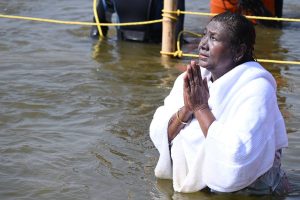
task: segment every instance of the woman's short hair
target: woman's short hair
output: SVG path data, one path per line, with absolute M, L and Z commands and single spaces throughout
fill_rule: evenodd
M 236 13 L 232 13 L 228 11 L 214 16 L 210 21 L 219 22 L 223 24 L 226 31 L 228 31 L 228 34 L 230 38 L 230 41 L 233 47 L 233 50 L 237 48 L 240 44 L 245 44 L 247 48 L 247 49 L 244 56 L 245 59 L 253 58 L 253 54 L 255 42 L 256 35 L 254 26 L 252 22 L 242 15 Z

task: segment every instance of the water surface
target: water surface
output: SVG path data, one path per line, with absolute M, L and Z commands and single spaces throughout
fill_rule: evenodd
M 210 195 L 202 192 L 191 194 L 182 194 L 174 193 L 171 181 L 155 179 L 153 171 L 159 154 L 150 140 L 148 129 L 153 113 L 169 92 L 175 79 L 180 72 L 177 67 L 187 63 L 189 58 L 165 61 L 160 58 L 160 44 L 147 44 L 116 41 L 115 30 L 111 30 L 107 39 L 100 42 L 89 39 L 89 27 L 52 24 L 0 18 L 0 25 L 0 159 L 0 199 L 6 200 L 23 199 L 184 199 L 264 199 L 268 197 L 239 197 L 232 195 Z M 289 148 L 284 151 L 283 165 L 293 185 L 293 192 L 286 199 L 298 199 L 300 195 L 300 107 L 299 103 L 300 85 L 300 65 L 263 64 L 275 76 L 278 84 L 278 100 L 286 122 L 289 140 Z M 0 2 L 0 13 L 6 14 L 76 21 L 92 21 L 92 1 L 72 0 L 55 0 L 51 1 L 29 0 L 25 1 L 9 0 Z M 300 25 L 296 23 L 284 23 L 283 29 L 275 29 L 257 26 L 257 35 L 256 58 L 291 60 L 299 60 Z M 200 32 L 205 26 L 207 17 L 186 16 L 186 30 Z M 299 18 L 300 3 L 295 0 L 285 0 L 284 16 Z M 208 0 L 200 1 L 187 1 L 187 10 L 204 12 L 208 12 Z M 183 49 L 196 54 L 192 45 L 185 45 Z

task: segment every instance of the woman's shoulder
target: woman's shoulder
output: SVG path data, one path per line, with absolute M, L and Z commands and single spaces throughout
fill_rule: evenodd
M 264 83 L 268 86 L 270 86 L 274 89 L 276 90 L 276 83 L 275 79 L 272 74 L 259 63 L 254 61 L 250 61 L 250 62 L 243 63 L 243 64 L 239 66 L 240 68 L 241 73 L 240 74 L 239 80 L 243 80 L 246 83 L 250 83 L 248 84 L 255 82 L 259 82 L 264 85 L 263 83 Z

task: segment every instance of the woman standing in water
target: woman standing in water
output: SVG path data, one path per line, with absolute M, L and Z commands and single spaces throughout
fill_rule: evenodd
M 169 95 L 165 98 L 164 105 L 159 107 L 154 114 L 150 127 L 150 136 L 160 155 L 154 174 L 159 178 L 173 179 L 174 190 L 178 192 L 195 192 L 207 187 L 213 192 L 242 192 L 254 194 L 275 194 L 282 195 L 288 192 L 288 182 L 285 174 L 281 167 L 281 157 L 282 149 L 288 146 L 285 124 L 277 103 L 276 90 L 276 83 L 272 75 L 253 59 L 253 55 L 255 40 L 255 30 L 252 23 L 241 15 L 227 12 L 213 17 L 206 27 L 204 35 L 199 45 L 199 62 L 193 61 L 187 66 L 187 70 L 177 78 Z

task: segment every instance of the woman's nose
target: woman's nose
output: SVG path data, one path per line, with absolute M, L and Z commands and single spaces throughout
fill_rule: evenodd
M 207 41 L 208 41 L 206 36 L 203 36 L 200 41 L 198 48 L 199 52 L 201 49 L 206 50 L 208 49 Z

